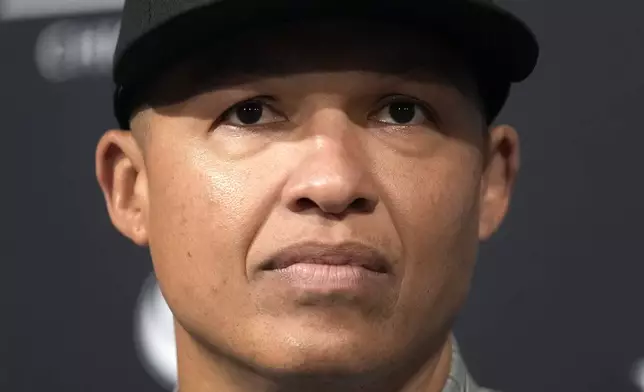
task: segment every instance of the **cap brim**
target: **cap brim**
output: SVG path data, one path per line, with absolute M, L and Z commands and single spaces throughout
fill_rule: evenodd
M 189 2 L 174 2 L 176 6 L 163 17 L 164 21 L 147 31 L 125 19 L 114 63 L 114 80 L 117 84 L 116 105 L 117 115 L 122 126 L 124 121 L 122 95 L 184 56 L 197 45 L 224 40 L 235 30 L 242 30 L 260 23 L 274 24 L 328 16 L 365 18 L 414 24 L 420 32 L 441 32 L 453 39 L 481 72 L 503 83 L 519 82 L 529 76 L 535 68 L 539 52 L 538 43 L 530 29 L 517 17 L 488 1 L 480 0 L 461 1 L 375 0 L 370 1 L 354 0 L 348 5 L 337 0 L 314 1 L 278 0 L 269 1 L 253 0 L 193 0 Z

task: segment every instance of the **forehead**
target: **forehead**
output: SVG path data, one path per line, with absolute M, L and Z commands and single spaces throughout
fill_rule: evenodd
M 468 95 L 475 89 L 474 79 L 459 51 L 443 37 L 437 34 L 418 34 L 410 27 L 398 24 L 386 24 L 363 21 L 326 20 L 267 27 L 259 26 L 239 32 L 231 32 L 230 38 L 211 43 L 206 36 L 199 48 L 161 77 L 154 86 L 153 98 L 165 98 L 184 99 L 202 92 L 243 82 L 250 82 L 276 76 L 281 77 L 312 72 L 321 73 L 334 71 L 361 71 L 400 76 L 404 78 L 452 85 Z

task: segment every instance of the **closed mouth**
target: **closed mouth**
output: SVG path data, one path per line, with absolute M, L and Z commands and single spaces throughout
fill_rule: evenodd
M 347 266 L 360 267 L 372 272 L 384 274 L 391 272 L 391 266 L 389 262 L 380 252 L 373 248 L 359 243 L 346 243 L 339 245 L 331 245 L 319 243 L 312 243 L 308 242 L 290 246 L 278 252 L 269 258 L 260 268 L 265 271 L 283 270 L 297 264 L 311 264 L 335 266 Z

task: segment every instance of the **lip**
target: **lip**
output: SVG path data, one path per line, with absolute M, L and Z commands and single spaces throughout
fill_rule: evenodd
M 304 243 L 288 247 L 276 253 L 267 259 L 261 266 L 262 274 L 278 286 L 272 286 L 279 291 L 278 287 L 295 289 L 301 293 L 316 293 L 320 294 L 343 293 L 351 293 L 352 296 L 361 293 L 370 297 L 379 291 L 391 276 L 392 267 L 387 258 L 374 248 L 357 243 L 347 243 L 339 245 L 330 245 L 318 243 Z
M 358 267 L 375 273 L 379 273 L 383 274 L 391 272 L 391 265 L 385 256 L 382 255 L 377 249 L 358 243 L 345 243 L 338 245 L 330 245 L 326 244 L 309 242 L 298 244 L 285 248 L 269 257 L 260 267 L 263 271 L 286 270 L 295 265 L 300 265 L 350 267 Z

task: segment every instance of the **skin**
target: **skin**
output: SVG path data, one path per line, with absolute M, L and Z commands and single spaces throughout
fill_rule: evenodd
M 148 102 L 132 115 L 132 131 L 112 130 L 105 133 L 96 150 L 97 175 L 114 226 L 139 246 L 149 246 L 161 289 L 175 316 L 181 392 L 230 391 L 441 391 L 446 382 L 451 358 L 450 328 L 468 293 L 479 243 L 494 234 L 506 213 L 519 164 L 518 136 L 510 126 L 487 127 L 467 67 L 448 47 L 390 26 L 339 25 L 308 25 L 262 33 L 252 32 L 231 44 L 227 51 L 212 50 L 211 60 L 187 61 L 165 74 L 150 92 Z M 305 304 L 258 277 L 258 266 L 276 251 L 307 240 L 333 245 L 349 242 L 368 245 L 386 257 L 392 267 L 391 277 L 376 294 L 367 298 L 315 297 Z M 237 103 L 260 95 L 271 95 L 259 125 L 244 126 L 226 111 Z M 398 124 L 389 116 L 390 94 L 414 98 L 416 116 L 411 123 Z M 403 69 L 400 64 L 421 63 L 423 69 Z M 424 114 L 416 102 L 429 110 Z

